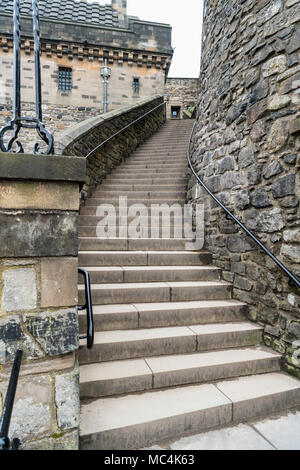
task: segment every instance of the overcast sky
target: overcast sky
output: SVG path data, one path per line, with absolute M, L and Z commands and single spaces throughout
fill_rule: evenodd
M 171 68 L 169 74 L 170 77 L 198 77 L 200 69 L 201 37 L 201 30 L 203 10 L 203 0 L 128 0 L 128 14 L 139 17 L 140 19 L 171 24 L 173 31 L 172 45 L 175 50 Z M 110 4 L 109 0 L 98 0 L 99 4 Z M 97 0 L 88 0 L 92 2 Z

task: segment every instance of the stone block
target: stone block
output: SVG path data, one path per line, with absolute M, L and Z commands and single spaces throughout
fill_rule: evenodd
M 66 433 L 52 433 L 51 437 L 35 440 L 25 441 L 21 443 L 20 450 L 25 450 L 36 451 L 34 450 L 43 451 L 48 451 L 53 450 L 55 451 L 78 450 L 79 446 L 79 438 L 78 431 L 74 431 Z
M 71 374 L 57 375 L 55 378 L 55 400 L 57 411 L 57 418 L 59 429 L 65 430 L 75 428 L 79 426 L 80 412 L 79 383 L 79 378 L 78 374 Z
M 70 256 L 77 256 L 78 250 L 78 236 L 77 232 L 78 216 L 77 212 L 36 212 L 17 210 L 19 211 L 0 211 L 0 224 L 1 228 L 0 237 L 0 257 L 8 258 L 25 257 Z
M 55 312 L 45 312 L 34 315 L 26 314 L 23 319 L 25 325 L 29 333 L 37 342 L 45 352 L 47 355 L 52 356 L 64 354 L 74 351 L 78 349 L 79 333 L 77 309 L 66 309 Z
M 296 194 L 295 193 L 295 174 L 290 174 L 276 180 L 273 184 L 272 187 L 272 193 L 274 198 L 281 198 L 287 196 Z
M 76 183 L 52 182 L 13 181 L 3 180 L 0 179 L 0 209 L 15 209 L 65 210 L 75 211 L 79 210 L 79 185 Z
M 260 188 L 252 192 L 251 197 L 251 201 L 252 205 L 256 208 L 262 208 L 267 207 L 272 205 L 271 201 L 267 192 L 262 188 Z
M 300 246 L 283 244 L 280 251 L 280 256 L 284 258 L 282 259 L 287 259 L 288 261 L 296 263 L 300 263 Z
M 56 307 L 67 307 L 76 306 L 78 301 L 77 290 L 78 265 L 77 258 L 68 258 L 63 257 L 59 258 L 41 258 L 41 308 Z
M 18 315 L 11 315 L 8 317 L 4 317 L 4 319 L 0 320 L 0 364 L 3 364 L 12 362 L 18 349 L 23 349 L 24 358 L 29 359 L 37 359 L 43 357 L 44 355 L 38 345 L 27 332 L 22 329 L 20 318 Z M 0 373 L 0 381 L 5 378 L 5 370 Z
M 13 437 L 37 439 L 39 435 L 51 434 L 53 430 L 52 413 L 51 405 L 52 401 L 52 389 L 50 376 L 38 376 L 30 377 L 20 378 L 17 388 L 9 434 L 11 438 Z M 5 393 L 8 384 L 4 382 L 0 382 L 0 392 Z
M 36 273 L 34 268 L 29 268 L 21 267 L 19 268 L 11 268 L 4 271 L 2 276 L 3 282 L 2 305 L 2 309 L 7 312 L 22 311 L 37 308 L 37 288 Z
M 278 56 L 273 58 L 269 60 L 263 65 L 262 69 L 263 75 L 264 77 L 268 77 L 273 75 L 282 73 L 286 70 L 287 66 L 287 60 L 285 55 L 280 55 Z
M 277 160 L 273 160 L 265 169 L 263 173 L 263 177 L 266 179 L 270 179 L 272 177 L 282 173 L 283 171 L 283 169 L 281 165 Z
M 283 218 L 282 210 L 278 208 L 274 208 L 268 211 L 261 211 L 254 209 L 250 209 L 244 212 L 244 222 L 247 227 L 251 230 L 270 233 L 280 231 L 285 225 Z

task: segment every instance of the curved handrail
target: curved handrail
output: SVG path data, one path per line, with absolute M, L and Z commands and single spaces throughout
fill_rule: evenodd
M 136 123 L 150 114 L 167 103 L 164 100 L 163 102 L 156 106 L 146 113 L 135 120 L 129 124 L 125 126 L 120 130 L 114 134 L 112 135 L 101 143 L 88 153 L 85 157 L 87 159 L 94 153 L 98 150 L 108 142 L 115 137 Z
M 218 199 L 209 189 L 203 182 L 198 175 L 195 170 L 192 164 L 190 157 L 190 149 L 193 135 L 195 130 L 196 122 L 195 122 L 189 139 L 187 151 L 187 155 L 188 163 L 189 167 L 199 183 L 204 189 L 213 199 L 226 213 L 235 223 L 239 225 L 246 234 L 267 254 L 279 267 L 289 278 L 291 282 L 300 288 L 300 281 L 274 256 L 255 236 L 251 231 L 230 212 Z
M 78 273 L 84 276 L 85 288 L 85 306 L 78 306 L 78 311 L 87 310 L 87 334 L 79 337 L 81 339 L 87 339 L 87 348 L 92 350 L 94 343 L 94 324 L 93 313 L 91 293 L 90 280 L 88 271 L 82 268 L 78 268 Z

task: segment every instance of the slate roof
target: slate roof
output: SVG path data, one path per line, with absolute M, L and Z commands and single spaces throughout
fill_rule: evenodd
M 60 20 L 75 23 L 82 23 L 102 26 L 119 27 L 119 22 L 117 13 L 113 11 L 111 5 L 100 5 L 97 3 L 88 3 L 84 1 L 68 0 L 39 0 L 39 5 L 40 17 L 43 19 L 49 19 Z M 13 14 L 13 0 L 0 0 L 0 13 Z M 27 16 L 32 14 L 32 0 L 21 0 L 21 14 Z

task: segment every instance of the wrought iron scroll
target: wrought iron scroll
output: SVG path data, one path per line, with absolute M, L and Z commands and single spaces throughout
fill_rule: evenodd
M 50 132 L 46 130 L 42 120 L 42 104 L 41 81 L 40 52 L 40 25 L 38 4 L 38 0 L 32 0 L 33 20 L 34 53 L 35 71 L 35 117 L 21 117 L 21 53 L 20 55 L 21 42 L 20 7 L 20 0 L 14 0 L 14 11 L 13 18 L 14 28 L 13 32 L 14 46 L 14 66 L 13 89 L 13 111 L 12 120 L 4 127 L 0 131 L 0 150 L 4 152 L 14 152 L 13 145 L 17 145 L 16 153 L 24 153 L 24 149 L 18 138 L 21 128 L 35 129 L 41 139 L 48 146 L 44 152 L 40 152 L 38 142 L 34 146 L 34 153 L 39 154 L 53 154 L 54 150 L 54 141 L 53 136 Z M 12 136 L 8 141 L 6 145 L 4 142 L 4 137 L 8 132 L 12 132 Z

